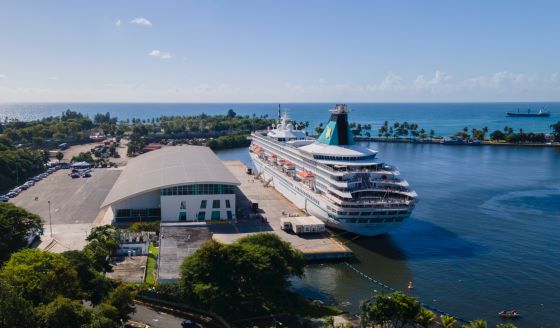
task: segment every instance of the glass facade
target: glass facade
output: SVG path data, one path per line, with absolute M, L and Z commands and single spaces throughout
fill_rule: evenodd
M 160 194 L 162 196 L 189 195 L 201 195 L 224 194 L 234 194 L 234 185 L 214 184 L 194 184 L 192 185 L 188 185 L 176 186 L 168 188 L 161 189 Z
M 213 204 L 212 208 L 220 208 L 220 201 L 219 199 L 217 200 L 213 200 Z
M 152 208 L 148 209 L 117 209 L 115 219 L 125 221 L 132 221 L 136 220 L 138 221 L 147 220 L 145 221 L 152 220 L 160 220 L 161 216 L 161 212 L 160 208 Z

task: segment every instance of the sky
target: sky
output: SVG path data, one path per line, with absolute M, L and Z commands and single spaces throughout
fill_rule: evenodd
M 361 1 L 357 0 L 250 0 L 147 1 L 139 0 L 53 1 L 0 0 L 0 102 L 366 102 L 462 102 L 495 101 L 558 101 L 560 96 L 560 1 L 474 0 Z

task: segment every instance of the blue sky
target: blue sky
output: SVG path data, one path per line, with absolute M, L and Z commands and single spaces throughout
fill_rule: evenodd
M 204 0 L 196 1 L 16 1 L 0 0 L 0 102 L 37 101 L 225 102 L 321 102 L 344 101 L 348 102 L 557 101 L 560 94 L 560 1 L 429 1 L 353 1 L 303 0 L 264 1 Z

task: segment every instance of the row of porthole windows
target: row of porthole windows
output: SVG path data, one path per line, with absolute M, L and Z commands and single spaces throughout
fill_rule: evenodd
M 313 155 L 314 159 L 319 160 L 326 160 L 347 161 L 352 161 L 368 159 L 376 157 L 374 155 L 362 156 L 337 156 L 317 155 Z
M 388 218 L 382 219 L 384 218 L 367 219 L 363 219 L 359 218 L 361 219 L 344 219 L 346 223 L 356 223 L 360 224 L 367 223 L 384 223 L 397 222 L 401 222 L 405 219 L 401 218 Z

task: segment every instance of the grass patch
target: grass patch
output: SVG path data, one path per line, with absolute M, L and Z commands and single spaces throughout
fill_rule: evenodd
M 152 285 L 155 283 L 153 274 L 156 267 L 157 259 L 159 252 L 159 248 L 155 247 L 151 242 L 149 246 L 149 251 L 147 255 L 147 267 L 145 281 L 147 284 Z

